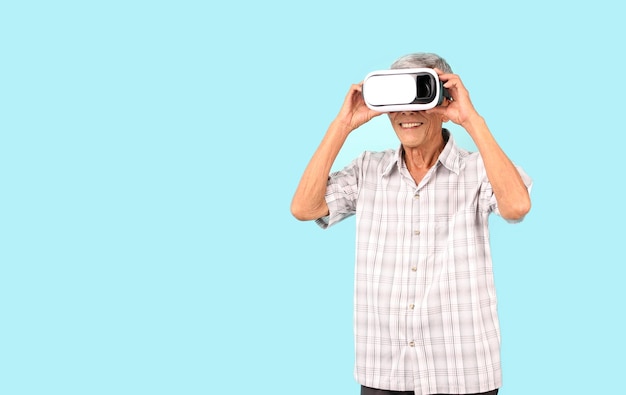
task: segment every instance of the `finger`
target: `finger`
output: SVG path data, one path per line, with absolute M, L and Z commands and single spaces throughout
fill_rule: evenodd
M 446 81 L 445 83 L 444 81 L 443 87 L 445 88 L 452 93 L 451 91 L 456 88 L 457 88 L 457 84 L 455 82 L 451 81 Z
M 463 89 L 465 88 L 463 83 L 461 79 L 458 75 L 454 74 L 446 74 L 441 76 L 440 75 L 440 79 L 445 82 L 444 83 L 444 87 L 449 88 L 456 88 Z
M 463 86 L 462 82 L 459 76 L 455 74 L 441 74 L 440 76 L 439 74 L 439 79 L 444 83 L 444 87 L 449 88 L 453 88 Z

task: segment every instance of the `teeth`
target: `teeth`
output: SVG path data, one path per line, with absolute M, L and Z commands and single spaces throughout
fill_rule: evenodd
M 411 128 L 416 127 L 421 125 L 423 123 L 403 123 L 400 125 L 404 128 Z

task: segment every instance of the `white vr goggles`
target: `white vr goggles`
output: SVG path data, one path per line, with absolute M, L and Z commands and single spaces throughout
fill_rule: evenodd
M 430 109 L 441 104 L 444 97 L 450 96 L 434 70 L 429 68 L 412 68 L 410 69 L 398 69 L 374 71 L 368 74 L 363 81 L 363 98 L 368 108 L 381 112 L 418 111 Z

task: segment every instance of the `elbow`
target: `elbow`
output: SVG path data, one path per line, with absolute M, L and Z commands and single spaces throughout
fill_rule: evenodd
M 291 205 L 290 209 L 293 217 L 300 221 L 306 221 L 315 220 L 323 217 L 328 214 L 327 207 L 321 207 L 317 209 L 311 209 L 313 208 L 303 206 L 294 201 Z
M 293 217 L 300 221 L 306 221 L 311 219 L 307 216 L 307 211 L 305 210 L 299 205 L 295 202 L 292 202 L 290 209 Z
M 301 210 L 293 205 L 291 207 L 291 213 L 293 217 L 300 221 L 305 221 L 309 220 L 309 219 L 302 210 Z
M 522 201 L 518 202 L 515 204 L 510 206 L 505 210 L 501 210 L 500 215 L 508 221 L 513 222 L 518 222 L 524 219 L 525 216 L 527 215 L 531 208 L 531 204 L 530 199 L 525 199 Z

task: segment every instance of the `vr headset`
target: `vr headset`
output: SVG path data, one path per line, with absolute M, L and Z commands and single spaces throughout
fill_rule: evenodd
M 437 74 L 432 68 L 412 68 L 410 69 L 398 69 L 374 71 L 368 74 L 364 79 L 362 92 L 365 103 L 371 109 L 381 112 L 418 111 L 430 109 L 441 104 L 444 97 L 451 97 L 444 87 Z

